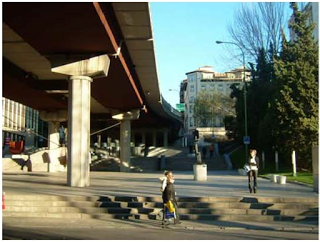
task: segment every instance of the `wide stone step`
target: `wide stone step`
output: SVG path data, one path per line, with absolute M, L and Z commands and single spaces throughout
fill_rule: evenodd
M 316 221 L 318 220 L 318 216 L 297 216 L 269 215 L 259 215 L 261 216 L 253 215 L 212 215 L 200 214 L 202 215 L 194 214 L 181 214 L 180 216 L 181 220 L 211 220 L 232 221 L 302 221 L 300 220 L 309 221 Z
M 317 208 L 319 204 L 315 203 L 306 203 L 308 204 L 292 203 L 288 204 L 284 203 L 257 203 L 249 204 L 251 203 L 233 202 L 213 202 L 209 203 L 199 202 L 178 202 L 178 207 L 181 208 L 213 208 L 211 209 L 219 208 L 242 209 L 265 209 L 269 208 L 274 209 L 302 209 Z M 163 208 L 163 202 L 121 202 L 121 206 L 134 207 Z M 114 203 L 110 202 L 102 205 L 107 207 Z
M 155 209 L 149 208 L 114 208 L 92 207 L 83 208 L 73 207 L 43 207 L 45 206 L 39 207 L 32 207 L 12 206 L 6 206 L 6 212 L 14 212 L 31 213 L 35 213 L 39 212 L 40 213 L 44 212 L 49 213 L 64 213 L 62 212 L 69 213 L 105 213 L 114 214 L 133 213 L 138 213 L 147 214 L 155 211 Z
M 126 208 L 124 207 L 133 208 L 162 208 L 163 206 L 162 202 L 144 202 L 134 201 L 130 202 L 122 201 L 120 200 L 127 200 L 127 198 L 92 197 L 51 197 L 44 196 L 41 200 L 41 196 L 26 196 L 24 200 L 13 200 L 16 198 L 14 197 L 5 198 L 5 204 L 8 206 L 15 206 L 32 207 L 37 206 L 41 207 L 45 206 L 56 207 L 68 206 L 81 207 L 119 207 Z M 255 203 L 233 202 L 178 202 L 179 208 L 206 208 L 215 209 L 222 208 L 237 209 L 280 209 L 278 210 L 287 209 L 299 209 L 297 210 L 305 209 L 318 208 L 318 203 Z M 48 201 L 44 201 L 43 198 L 48 199 Z M 111 201 L 113 200 L 119 200 L 117 201 Z
M 96 207 L 87 208 L 67 207 L 49 207 L 41 206 L 33 207 L 13 206 L 6 206 L 5 210 L 8 212 L 14 212 L 33 213 L 38 213 L 36 212 L 43 213 L 70 213 L 93 213 L 108 212 L 107 209 Z
M 263 215 L 259 216 L 255 215 L 222 215 L 200 214 L 181 214 L 180 217 L 181 220 L 210 220 L 233 221 L 278 221 L 317 221 L 319 216 L 290 216 L 274 215 L 276 216 L 268 215 Z M 156 220 L 156 219 L 160 220 L 163 218 L 158 217 L 156 213 L 146 214 L 135 214 L 89 214 L 83 215 L 83 218 L 89 218 L 102 219 L 100 220 L 113 218 L 114 219 L 147 219 Z
M 84 214 L 78 213 L 56 213 L 38 212 L 32 212 L 34 213 L 26 212 L 13 212 L 3 211 L 2 216 L 5 217 L 19 217 L 23 218 L 30 217 L 42 218 L 40 217 L 55 218 L 71 218 L 78 219 L 82 218 L 82 215 Z
M 52 201 L 65 201 L 80 202 L 78 201 L 102 202 L 109 201 L 109 202 L 114 200 L 114 197 L 96 196 L 78 196 L 74 195 L 70 196 L 66 196 L 46 195 L 30 195 L 6 194 L 5 197 L 5 201 L 39 201 L 43 202 Z
M 116 196 L 110 196 L 106 197 L 100 196 L 67 196 L 45 195 L 15 195 L 12 194 L 4 196 L 6 200 L 24 201 L 28 200 L 53 201 L 94 201 L 125 202 L 162 202 L 162 197 L 154 197 Z M 230 203 L 236 202 L 253 204 L 266 203 L 318 203 L 318 198 L 296 198 L 258 197 L 244 197 L 246 198 L 238 197 L 178 197 L 176 201 L 181 202 L 213 203 L 225 202 Z
M 153 213 L 158 214 L 163 208 L 127 208 L 113 207 L 115 208 L 91 207 L 82 208 L 74 207 L 49 207 L 41 206 L 35 207 L 13 206 L 6 206 L 5 212 L 12 213 L 52 213 L 83 213 L 90 214 L 97 213 L 106 214 L 104 213 L 113 214 L 148 214 Z M 295 215 L 314 216 L 318 216 L 318 209 L 308 210 L 284 209 L 285 210 L 259 209 L 222 209 L 200 208 L 178 208 L 179 214 L 208 215 L 273 215 L 286 215 L 290 216 Z
M 103 203 L 104 202 L 84 201 L 41 201 L 29 200 L 25 201 L 19 200 L 5 200 L 5 205 L 8 206 L 17 206 L 34 207 L 38 206 L 39 207 L 66 207 L 70 206 L 79 207 L 101 207 Z M 112 203 L 110 203 L 110 206 L 114 205 L 115 206 L 120 206 L 120 204 Z
M 142 208 L 163 208 L 163 202 L 126 202 L 116 201 L 118 202 L 102 201 L 105 200 L 109 200 L 106 198 L 96 198 L 91 201 L 72 201 L 74 200 L 66 201 L 43 201 L 39 199 L 37 200 L 9 200 L 5 199 L 6 206 L 14 206 L 33 207 L 37 206 L 42 207 L 60 207 L 64 206 L 83 207 L 115 207 Z M 210 203 L 198 202 L 179 202 L 178 204 L 179 208 L 203 208 L 218 209 L 218 208 L 241 209 L 299 209 L 297 210 L 306 209 L 317 208 L 319 204 L 315 203 L 273 203 L 255 203 L 229 202 L 214 202 Z M 103 200 L 99 202 L 94 200 Z

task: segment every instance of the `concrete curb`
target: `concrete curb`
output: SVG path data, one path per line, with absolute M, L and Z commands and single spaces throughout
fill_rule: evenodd
M 317 232 L 318 234 L 318 227 L 303 228 L 293 227 L 276 227 L 254 228 L 249 226 L 247 227 L 215 227 L 201 228 L 193 226 L 182 226 L 184 225 L 176 226 L 167 226 L 165 227 L 161 225 L 157 226 L 151 225 L 147 226 L 143 226 L 143 228 L 162 229 L 172 229 L 176 230 L 180 229 L 193 230 L 202 231 L 206 231 L 211 230 L 209 231 L 236 230 L 244 230 L 267 231 L 275 231 L 298 232 Z M 85 226 L 61 226 L 39 225 L 3 225 L 3 229 L 6 228 L 42 228 L 54 228 L 52 227 L 61 228 L 85 229 L 88 228 L 95 228 L 100 229 L 98 228 L 113 229 L 118 228 L 127 229 L 138 229 L 142 227 L 140 226 L 128 225 L 115 225 L 93 226 L 89 226 L 91 225 Z
M 98 221 L 74 220 L 70 223 L 66 221 L 62 222 L 62 223 L 55 219 L 51 220 L 47 219 L 41 223 L 30 220 L 28 220 L 19 223 L 20 220 L 10 218 L 10 221 L 3 220 L 3 228 L 62 228 L 69 228 L 78 229 L 93 228 L 102 229 L 100 228 L 113 229 L 115 228 L 132 229 L 146 228 L 151 229 L 172 229 L 177 230 L 181 229 L 188 230 L 209 231 L 236 230 L 278 231 L 282 231 L 307 232 L 318 232 L 318 225 L 314 224 L 307 225 L 303 226 L 296 225 L 264 223 L 249 224 L 245 224 L 238 226 L 231 226 L 219 225 L 219 223 L 213 224 L 197 224 L 197 226 L 189 222 L 182 221 L 182 224 L 178 225 L 171 225 L 165 226 L 161 225 L 161 221 L 158 220 L 148 223 L 148 221 L 144 221 L 137 223 L 133 220 Z M 241 223 L 241 221 L 232 221 L 235 223 Z

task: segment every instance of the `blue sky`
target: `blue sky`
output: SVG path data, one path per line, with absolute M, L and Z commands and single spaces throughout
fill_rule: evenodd
M 225 64 L 226 62 L 222 60 L 224 55 L 225 49 L 222 45 L 216 45 L 215 40 L 228 40 L 228 35 L 227 26 L 232 22 L 234 10 L 240 7 L 241 2 L 226 2 L 222 3 L 216 2 L 200 2 L 196 3 L 192 2 L 152 2 L 150 5 L 155 47 L 157 66 L 160 89 L 163 96 L 173 106 L 179 102 L 179 94 L 175 91 L 170 91 L 167 89 L 174 89 L 178 90 L 181 81 L 186 78 L 185 73 L 195 70 L 202 66 L 207 65 L 212 66 L 215 71 L 219 72 L 223 72 L 231 69 L 240 66 L 239 62 Z
M 214 71 L 219 72 L 224 72 L 241 66 L 241 61 L 230 59 L 226 48 L 230 48 L 230 45 L 219 45 L 215 43 L 216 40 L 229 41 L 228 26 L 232 23 L 234 12 L 241 7 L 242 2 L 151 2 L 150 5 L 153 30 L 157 65 L 159 83 L 161 92 L 165 99 L 174 107 L 179 101 L 179 95 L 177 91 L 169 91 L 169 89 L 179 90 L 179 86 L 181 81 L 186 78 L 186 73 L 198 69 L 199 67 L 207 65 L 212 66 Z

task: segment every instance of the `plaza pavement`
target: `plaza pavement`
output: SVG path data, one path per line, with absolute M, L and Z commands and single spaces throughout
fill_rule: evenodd
M 84 195 L 88 196 L 92 195 L 105 196 L 133 196 L 154 197 L 161 196 L 159 177 L 163 176 L 163 172 L 143 173 L 105 172 L 90 172 L 90 186 L 82 188 L 67 186 L 67 174 L 64 172 L 57 173 L 37 172 L 4 172 L 2 175 L 2 190 L 8 194 L 31 194 L 64 195 Z M 318 197 L 318 194 L 314 192 L 311 186 L 289 183 L 283 185 L 272 183 L 266 179 L 258 178 L 258 194 L 249 194 L 248 187 L 247 177 L 238 175 L 237 171 L 208 171 L 207 181 L 194 181 L 193 177 L 193 172 L 189 171 L 174 172 L 175 182 L 175 187 L 178 197 L 209 197 L 207 196 L 230 197 L 257 196 L 262 197 Z
M 23 172 L 6 172 L 2 174 L 2 190 L 7 194 L 17 194 L 70 195 L 79 195 L 90 196 L 94 195 L 103 196 L 127 196 L 160 197 L 160 183 L 158 177 L 163 176 L 163 172 L 143 173 L 97 172 L 91 172 L 90 187 L 80 188 L 73 188 L 66 185 L 67 173 Z M 238 175 L 237 171 L 208 171 L 208 181 L 193 181 L 193 172 L 174 172 L 175 182 L 175 186 L 178 197 L 210 197 L 214 196 L 223 197 L 297 197 L 301 198 L 312 197 L 318 197 L 318 194 L 314 192 L 312 187 L 298 184 L 290 183 L 283 185 L 272 183 L 269 180 L 258 178 L 258 194 L 249 194 L 247 184 L 247 177 Z M 102 228 L 144 228 L 161 227 L 160 221 L 154 220 L 118 220 L 112 219 L 108 220 L 86 219 L 79 220 L 75 219 L 70 219 L 26 218 L 22 220 L 14 218 L 3 218 L 3 226 L 12 227 L 73 227 L 81 229 L 81 227 Z M 266 222 L 234 221 L 184 221 L 178 228 L 201 230 L 242 229 L 272 230 L 285 231 L 314 231 L 318 232 L 318 222 L 312 222 L 299 223 L 293 222 L 282 222 L 270 221 Z

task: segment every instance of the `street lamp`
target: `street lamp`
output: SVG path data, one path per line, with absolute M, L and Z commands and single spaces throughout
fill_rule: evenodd
M 245 122 L 245 135 L 246 139 L 244 139 L 245 148 L 245 152 L 246 162 L 248 162 L 248 146 L 249 142 L 248 137 L 248 132 L 247 115 L 247 98 L 246 89 L 245 74 L 246 76 L 245 69 L 245 57 L 244 52 L 241 46 L 236 43 L 232 42 L 216 41 L 217 44 L 231 44 L 235 45 L 241 50 L 243 59 L 243 68 L 244 74 L 243 74 L 244 92 L 244 108 L 245 118 L 244 116 Z

